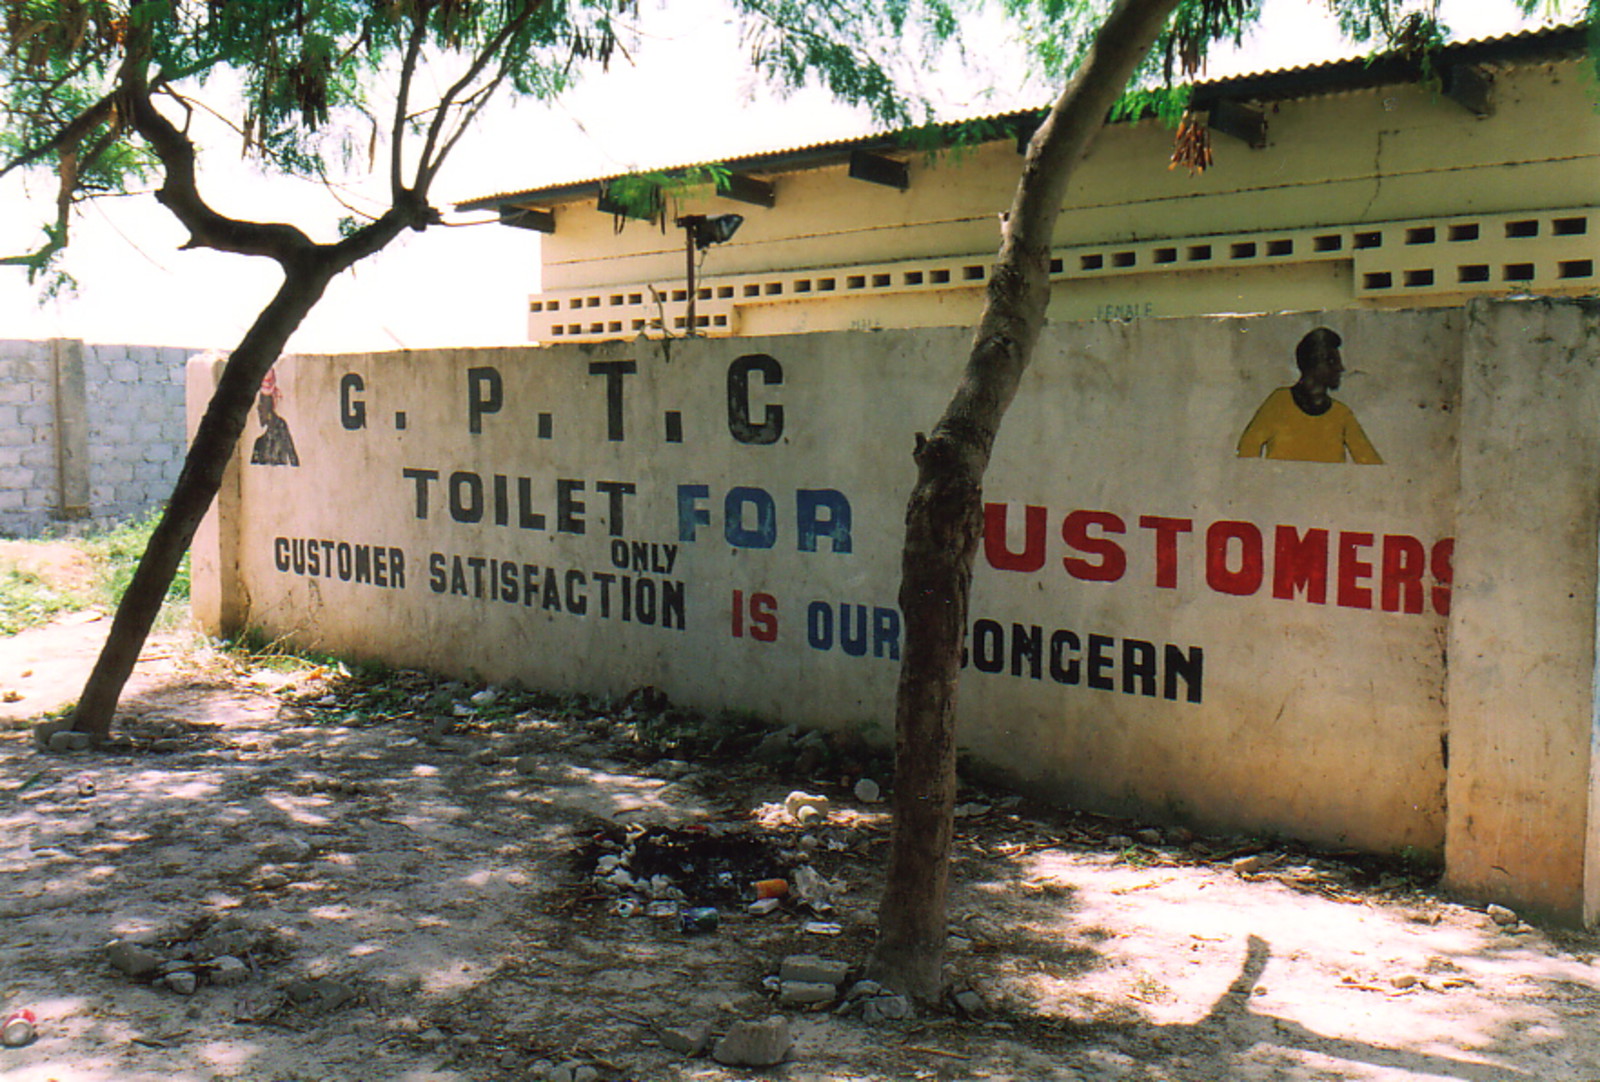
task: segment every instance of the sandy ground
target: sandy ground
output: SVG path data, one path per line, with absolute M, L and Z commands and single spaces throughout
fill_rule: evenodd
M 956 982 L 979 993 L 985 1006 L 974 1018 L 949 1009 L 870 1025 L 859 1012 L 781 1007 L 764 984 L 786 956 L 805 951 L 859 964 L 868 948 L 888 826 L 882 805 L 857 803 L 835 757 L 809 771 L 724 760 L 663 760 L 639 747 L 617 713 L 502 693 L 488 706 L 479 689 L 402 674 L 383 702 L 328 669 L 256 670 L 170 638 L 152 644 L 120 725 L 121 749 L 70 754 L 41 753 L 18 721 L 0 730 L 0 1013 L 29 1006 L 40 1018 L 33 1044 L 0 1051 L 0 1079 L 117 1082 L 541 1079 L 586 1065 L 602 1080 L 1155 1079 L 1600 1080 L 1600 976 L 1593 937 L 1510 926 L 1434 897 L 1397 869 L 1264 847 L 1247 839 L 1136 835 L 1142 826 L 1052 812 L 976 789 L 962 795 L 989 808 L 960 821 L 950 960 Z M 753 856 L 730 876 L 739 884 L 811 866 L 832 884 L 839 935 L 806 931 L 816 916 L 791 900 L 765 917 L 725 903 L 715 932 L 686 936 L 675 919 L 623 915 L 591 872 L 604 843 L 668 823 L 751 844 Z M 76 618 L 0 642 L 0 690 L 22 694 L 5 716 L 29 718 L 73 696 L 109 621 Z M 664 1031 L 706 1023 L 715 1031 L 777 1013 L 787 1018 L 796 1043 L 785 1064 L 757 1072 L 671 1051 Z M 198 975 L 192 995 L 118 971 L 106 949 L 118 937 Z M 780 804 L 797 787 L 833 798 L 827 823 L 801 828 Z M 225 984 L 216 958 L 225 952 L 245 963 Z

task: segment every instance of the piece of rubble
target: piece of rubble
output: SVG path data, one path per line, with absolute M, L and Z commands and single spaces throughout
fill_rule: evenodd
M 198 977 L 191 969 L 180 969 L 163 976 L 158 983 L 180 995 L 188 996 L 194 994 L 198 986 Z
M 711 1029 L 708 1023 L 700 1023 L 691 1027 L 669 1028 L 660 1031 L 660 1038 L 663 1046 L 682 1055 L 692 1057 L 702 1054 L 711 1044 Z
M 834 986 L 842 984 L 849 974 L 850 964 L 841 960 L 826 958 L 813 954 L 797 954 L 786 957 L 780 965 L 779 978 L 784 981 L 822 983 Z
M 211 961 L 208 974 L 210 982 L 219 986 L 230 986 L 239 984 L 248 980 L 250 976 L 249 966 L 242 960 L 232 955 L 220 955 Z
M 896 1021 L 910 1018 L 913 1012 L 910 1000 L 906 996 L 894 994 L 876 996 L 866 999 L 863 1003 L 863 1019 L 868 1025 L 886 1021 Z
M 1494 924 L 1503 927 L 1507 927 L 1517 924 L 1519 919 L 1517 914 L 1509 908 L 1496 904 L 1489 904 L 1486 910 L 1486 914 Z
M 163 960 L 159 954 L 139 944 L 121 940 L 115 940 L 107 946 L 107 957 L 112 966 L 128 976 L 137 978 L 155 973 L 161 965 Z
M 776 1015 L 762 1022 L 737 1021 L 731 1025 L 726 1035 L 717 1041 L 711 1057 L 725 1066 L 762 1067 L 773 1066 L 783 1061 L 791 1051 L 793 1043 L 786 1018 Z
M 313 854 L 313 846 L 302 838 L 290 834 L 261 843 L 257 848 L 257 852 L 262 860 L 273 863 L 293 863 L 303 861 Z
M 879 802 L 882 798 L 881 788 L 877 782 L 867 777 L 863 777 L 854 784 L 853 792 L 857 800 L 867 804 L 873 804 Z
M 838 994 L 838 986 L 832 983 L 785 980 L 780 983 L 778 1002 L 784 1006 L 812 1006 L 832 1003 Z

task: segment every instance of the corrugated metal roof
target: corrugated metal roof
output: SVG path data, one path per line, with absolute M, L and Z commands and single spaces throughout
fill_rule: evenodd
M 1307 97 L 1418 81 L 1423 74 L 1417 61 L 1395 53 L 1340 59 L 1294 68 L 1266 71 L 1193 84 L 1191 100 L 1201 110 L 1220 100 L 1259 102 Z M 1585 25 L 1569 25 L 1537 29 L 1445 45 L 1432 60 L 1435 68 L 1554 61 L 1578 57 L 1588 53 L 1590 33 Z M 668 173 L 714 164 L 739 174 L 772 174 L 836 164 L 847 159 L 851 151 L 906 151 L 898 130 L 760 152 L 712 162 L 687 163 L 663 167 Z M 536 188 L 485 195 L 455 205 L 461 211 L 492 209 L 507 205 L 551 205 L 597 195 L 605 183 L 627 174 L 613 174 Z M 1042 113 L 1042 108 L 966 118 L 964 122 L 986 122 L 1023 130 Z

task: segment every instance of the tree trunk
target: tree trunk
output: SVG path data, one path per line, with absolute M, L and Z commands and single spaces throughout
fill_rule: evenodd
M 928 439 L 919 438 L 915 456 L 919 475 L 908 504 L 899 601 L 905 620 L 906 638 L 896 700 L 896 759 L 892 840 L 885 892 L 879 911 L 879 937 L 868 965 L 868 976 L 929 1003 L 941 992 L 956 776 L 955 733 L 956 692 L 974 559 L 983 528 L 982 481 L 998 429 L 1042 331 L 1049 294 L 1048 263 L 1055 224 L 1068 180 L 1136 67 L 1157 38 L 1179 0 L 1118 0 L 1096 35 L 1095 42 L 1030 143 L 968 364 L 949 406 Z
M 333 273 L 321 260 L 286 266 L 284 282 L 230 357 L 188 451 L 180 476 L 118 608 L 106 641 L 71 719 L 71 728 L 103 740 L 110 730 L 117 702 L 199 524 L 218 491 L 263 379 L 290 337 L 322 295 Z

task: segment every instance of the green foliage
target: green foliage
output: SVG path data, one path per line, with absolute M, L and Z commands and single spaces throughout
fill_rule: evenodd
M 32 627 L 44 624 L 59 615 L 84 608 L 86 603 L 83 597 L 52 584 L 38 574 L 7 563 L 0 563 L 0 635 L 9 636 Z
M 725 166 L 711 164 L 694 166 L 679 170 L 638 172 L 614 178 L 607 183 L 605 191 L 606 199 L 617 208 L 617 228 L 621 228 L 624 218 L 640 219 L 663 226 L 675 216 L 677 205 L 687 198 L 725 191 L 730 183 L 731 173 Z
M 0 635 L 10 635 L 48 622 L 61 614 L 90 609 L 111 610 L 123 595 L 159 516 L 154 514 L 104 530 L 91 532 L 70 542 L 87 558 L 92 570 L 92 580 L 85 585 L 69 584 L 12 563 L 0 562 Z M 186 610 L 190 590 L 189 559 L 185 556 L 169 592 L 159 622 L 169 626 L 177 622 Z M 60 539 L 37 544 L 61 544 Z
M 109 529 L 87 534 L 80 543 L 95 565 L 99 582 L 98 601 L 109 608 L 115 606 L 122 598 L 160 517 L 160 512 L 153 512 Z M 188 602 L 190 595 L 190 560 L 186 553 L 168 592 L 166 615 L 170 615 Z

